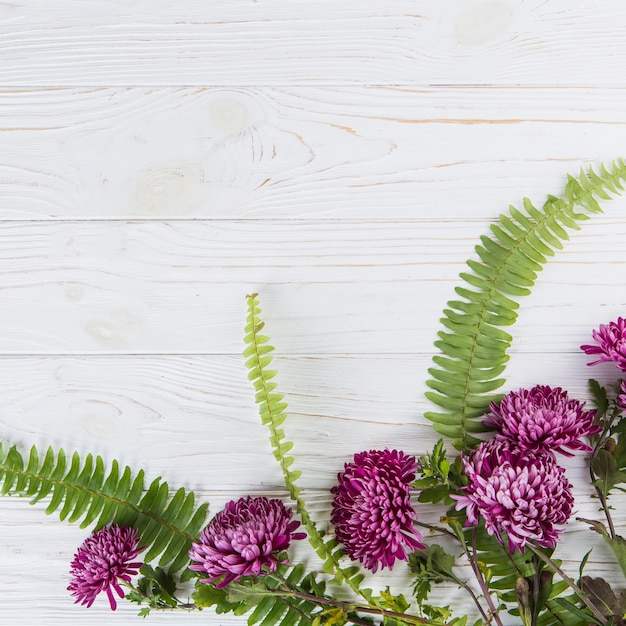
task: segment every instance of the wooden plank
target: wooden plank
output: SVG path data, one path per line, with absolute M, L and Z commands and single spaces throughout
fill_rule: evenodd
M 421 220 L 386 222 L 201 221 L 141 222 L 6 222 L 0 225 L 1 296 L 0 319 L 0 353 L 220 353 L 241 354 L 246 293 L 260 292 L 268 328 L 276 345 L 286 354 L 430 353 L 440 314 L 459 282 L 458 276 L 487 222 Z M 545 270 L 532 298 L 523 304 L 524 315 L 516 329 L 525 352 L 563 351 L 563 341 L 578 343 L 594 326 L 623 312 L 626 251 L 624 244 L 626 221 L 620 216 L 625 202 L 622 198 L 607 206 L 609 213 L 585 226 Z
M 500 0 L 468 6 L 465 2 L 440 3 L 410 0 L 334 2 L 330 0 L 315 2 L 246 2 L 189 0 L 174 5 L 166 0 L 143 0 L 131 3 L 115 0 L 85 3 L 78 0 L 19 0 L 2 5 L 0 42 L 3 50 L 0 81 L 3 85 L 199 85 L 362 84 L 496 84 L 591 85 L 624 84 L 620 68 L 626 53 L 626 43 L 620 33 L 626 25 L 626 11 L 622 5 L 605 0 L 594 4 L 593 12 L 586 5 L 535 0 L 515 3 Z
M 620 146 L 626 145 L 626 89 L 492 88 L 475 89 L 446 87 L 427 89 L 380 87 L 302 88 L 165 88 L 33 89 L 0 91 L 0 189 L 2 196 L 0 219 L 139 218 L 270 219 L 409 219 L 427 214 L 438 218 L 493 217 L 511 203 L 519 203 L 524 194 L 542 203 L 548 193 L 560 194 L 567 173 L 598 162 L 599 154 L 609 160 L 623 155 Z
M 267 430 L 260 423 L 252 389 L 241 356 L 126 356 L 61 356 L 35 357 L 4 357 L 0 359 L 0 397 L 4 398 L 0 422 L 0 439 L 11 444 L 64 447 L 68 451 L 99 454 L 108 462 L 115 458 L 134 468 L 143 468 L 152 476 L 161 475 L 174 486 L 240 492 L 283 488 L 282 476 L 270 453 Z M 278 382 L 289 406 L 289 419 L 284 428 L 288 438 L 295 442 L 294 454 L 304 474 L 301 483 L 308 489 L 330 486 L 346 460 L 363 449 L 395 446 L 419 457 L 434 445 L 438 437 L 422 414 L 434 408 L 425 398 L 427 370 L 432 364 L 430 355 L 393 355 L 378 354 L 349 357 L 277 357 L 274 363 L 279 372 Z M 508 381 L 502 392 L 542 383 L 565 388 L 573 398 L 588 399 L 587 377 L 592 376 L 612 385 L 619 373 L 613 366 L 586 368 L 587 357 L 573 344 L 570 351 L 559 354 L 530 354 L 515 352 L 504 375 Z M 204 457 L 211 460 L 210 473 L 197 474 Z

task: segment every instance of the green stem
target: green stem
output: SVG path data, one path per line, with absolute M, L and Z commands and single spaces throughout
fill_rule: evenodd
M 612 539 L 616 539 L 616 532 L 613 520 L 609 508 L 606 496 L 599 487 L 595 486 L 594 487 L 609 527 L 609 532 Z M 596 477 L 590 465 L 589 468 L 590 474 L 590 478 L 592 483 L 595 481 Z
M 472 534 L 472 552 L 471 556 L 466 546 L 464 543 L 463 548 L 469 560 L 475 575 L 489 608 L 490 615 L 496 622 L 499 626 L 503 626 L 502 622 L 499 616 L 498 610 L 491 597 L 490 591 L 476 557 L 477 553 L 476 541 L 477 535 L 477 527 L 474 527 Z
M 460 544 L 467 559 L 489 607 L 489 613 L 485 612 L 478 598 L 468 584 L 455 576 L 450 577 L 469 594 L 484 620 L 488 625 L 494 619 L 499 626 L 503 626 L 497 610 L 491 598 L 488 587 L 476 559 L 476 547 L 474 543 L 473 548 L 473 554 L 469 551 L 460 525 L 453 525 L 452 527 L 457 529 L 457 533 L 438 526 L 426 523 L 415 521 L 416 525 L 446 534 L 453 538 Z M 475 543 L 475 531 L 474 531 L 473 539 Z
M 480 603 L 479 599 L 469 585 L 464 581 L 455 576 L 453 579 L 455 582 L 469 594 L 480 613 L 482 617 L 485 621 L 485 623 L 489 624 L 492 618 L 487 614 Z
M 410 624 L 434 624 L 430 620 L 373 606 L 364 606 L 351 603 L 318 596 L 291 589 L 284 590 L 272 590 L 268 592 L 278 595 L 284 595 L 310 601 L 316 604 L 337 607 L 347 612 L 356 612 L 390 618 L 398 619 Z
M 421 522 L 415 519 L 414 524 L 421 527 L 426 528 L 432 531 L 442 533 L 440 534 L 445 534 L 458 541 L 459 541 L 459 537 L 453 532 L 449 530 L 439 526 L 432 524 Z
M 605 420 L 604 428 L 598 439 L 590 456 L 589 469 L 590 480 L 592 484 L 596 481 L 596 476 L 592 467 L 591 461 L 599 450 L 606 442 L 610 434 L 610 430 L 615 420 L 620 414 L 614 409 L 609 419 Z M 609 532 L 612 539 L 616 539 L 617 536 L 613 520 L 610 511 L 606 495 L 599 487 L 594 485 L 594 488 L 599 500 L 609 527 Z
M 268 592 L 280 595 L 286 595 L 300 599 L 307 600 L 320 605 L 331 606 L 339 608 L 347 612 L 357 612 L 402 620 L 406 623 L 413 624 L 434 624 L 430 620 L 407 614 L 380 608 L 373 605 L 367 606 L 359 605 L 349 602 L 336 600 L 303 592 L 291 585 L 286 579 L 276 572 L 272 572 L 267 575 L 280 584 L 281 589 L 273 590 L 268 590 Z M 349 619 L 355 623 L 360 623 L 352 617 Z M 362 622 L 368 626 L 372 626 L 367 622 Z
M 608 624 L 608 620 L 589 599 L 582 589 L 577 585 L 575 581 L 566 574 L 557 564 L 557 563 L 532 544 L 528 543 L 527 546 L 531 551 L 566 582 L 579 598 L 589 609 L 595 617 L 599 620 L 601 624 Z

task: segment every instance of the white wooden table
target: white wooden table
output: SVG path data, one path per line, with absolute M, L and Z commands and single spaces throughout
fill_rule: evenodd
M 335 475 L 354 452 L 383 445 L 422 455 L 438 438 L 421 414 L 430 408 L 423 395 L 440 314 L 475 243 L 501 211 L 527 195 L 540 204 L 548 193 L 561 194 L 567 173 L 626 154 L 626 7 L 621 0 L 378 1 L 216 0 L 14 0 L 0 3 L 0 435 L 3 441 L 97 453 L 196 491 L 217 512 L 226 501 L 249 493 L 285 495 L 241 358 L 246 294 L 258 290 L 291 416 L 287 425 L 310 508 L 325 521 Z M 606 213 L 584 227 L 543 272 L 532 296 L 523 300 L 508 375 L 508 389 L 540 383 L 565 386 L 576 397 L 587 398 L 586 377 L 614 378 L 613 369 L 588 370 L 578 345 L 589 341 L 591 329 L 626 312 L 626 197 L 605 204 Z M 67 592 L 69 561 L 88 532 L 62 523 L 17 498 L 0 499 L 0 624 L 25 626 L 88 623 L 96 626 L 142 623 L 126 602 L 113 614 L 103 597 L 90 610 L 74 605 Z M 558 554 L 573 569 L 591 541 L 589 533 L 574 521 Z M 152 614 L 153 624 L 245 624 L 245 618 L 199 614 Z M 594 516 L 582 458 L 567 463 L 582 514 Z M 599 574 L 619 581 L 608 551 L 599 544 L 591 557 Z M 445 587 L 436 597 L 455 604 L 459 592 Z M 422 519 L 438 519 L 436 507 L 419 507 Z M 616 500 L 616 518 L 626 524 L 625 502 Z M 400 589 L 406 578 L 401 571 L 387 579 Z

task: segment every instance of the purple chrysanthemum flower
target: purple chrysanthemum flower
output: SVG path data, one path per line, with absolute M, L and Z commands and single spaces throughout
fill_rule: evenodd
M 189 552 L 189 558 L 196 563 L 190 565 L 190 569 L 206 574 L 205 583 L 216 583 L 216 587 L 222 587 L 245 576 L 259 576 L 265 566 L 274 572 L 278 563 L 287 562 L 279 559 L 278 554 L 288 548 L 291 541 L 305 538 L 307 534 L 294 532 L 300 525 L 299 521 L 291 521 L 292 512 L 280 500 L 248 496 L 235 501 L 228 502 L 223 510 L 214 517 L 202 532 L 198 543 L 194 543 Z
M 143 549 L 138 547 L 139 541 L 136 528 L 122 527 L 114 524 L 101 529 L 85 540 L 74 556 L 70 573 L 73 578 L 67 589 L 77 598 L 75 602 L 90 607 L 99 593 L 106 590 L 111 609 L 115 610 L 117 606 L 113 591 L 121 598 L 125 596 L 119 582 L 123 581 L 130 582 L 132 576 L 136 575 L 143 563 L 133 561 Z
M 598 359 L 587 364 L 594 365 L 601 362 L 614 362 L 620 370 L 626 371 L 626 319 L 619 317 L 616 322 L 611 321 L 608 325 L 600 325 L 599 330 L 592 330 L 592 336 L 598 345 L 582 345 L 581 348 L 587 355 L 599 355 Z
M 508 439 L 524 449 L 529 450 L 557 451 L 567 456 L 573 456 L 563 448 L 592 452 L 591 447 L 582 441 L 581 437 L 598 433 L 602 429 L 594 424 L 596 410 L 584 411 L 584 402 L 569 398 L 567 392 L 558 387 L 554 388 L 548 386 L 538 385 L 529 390 L 521 389 L 517 392 L 511 392 L 504 397 L 499 405 L 492 402 L 484 424 L 498 428 L 500 432 L 498 438 Z
M 552 455 L 522 449 L 507 441 L 494 438 L 481 444 L 467 455 L 462 455 L 464 471 L 468 478 L 468 484 L 463 489 L 464 495 L 454 497 L 457 501 L 456 510 L 466 508 L 467 526 L 479 524 L 480 517 L 484 518 L 486 531 L 503 543 L 503 533 L 507 536 L 509 552 L 513 553 L 518 547 L 522 552 L 527 542 L 533 542 L 540 546 L 553 548 L 564 528 L 558 528 L 567 522 L 571 514 L 574 500 L 571 491 L 572 486 L 566 478 L 564 469 L 558 466 Z
M 354 455 L 354 462 L 345 464 L 344 472 L 338 475 L 339 484 L 330 489 L 334 495 L 331 520 L 335 527 L 337 540 L 343 544 L 346 554 L 354 560 L 359 560 L 365 567 L 375 573 L 379 566 L 392 568 L 396 559 L 408 560 L 407 551 L 424 547 L 420 542 L 422 535 L 413 527 L 417 516 L 410 503 L 410 486 L 415 477 L 417 466 L 415 457 L 406 455 L 401 451 L 373 450 Z

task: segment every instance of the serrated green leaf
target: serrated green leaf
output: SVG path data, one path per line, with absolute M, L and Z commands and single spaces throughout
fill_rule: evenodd
M 538 274 L 547 261 L 569 236 L 568 229 L 579 228 L 579 222 L 600 209 L 597 198 L 605 200 L 622 191 L 626 175 L 626 166 L 621 159 L 613 163 L 611 172 L 603 165 L 599 173 L 589 170 L 580 174 L 579 178 L 569 177 L 562 197 L 549 196 L 540 210 L 527 197 L 523 201 L 523 211 L 513 207 L 495 223 L 490 226 L 491 236 L 483 235 L 475 249 L 480 261 L 471 259 L 466 263 L 471 271 L 459 274 L 462 284 L 455 287 L 455 293 L 462 298 L 449 301 L 442 320 L 446 332 L 439 331 L 435 345 L 442 354 L 432 360 L 441 367 L 430 370 L 432 378 L 426 384 L 433 390 L 426 393 L 428 398 L 447 412 L 450 418 L 445 420 L 442 412 L 427 412 L 427 418 L 433 421 L 435 430 L 455 439 L 455 445 L 465 449 L 479 441 L 469 434 L 476 430 L 476 409 L 486 405 L 482 397 L 500 387 L 504 380 L 501 376 L 512 337 L 499 329 L 515 323 L 519 306 L 517 299 L 530 293 Z M 471 386 L 470 381 L 480 381 Z
M 0 453 L 0 473 L 1 491 L 27 496 L 32 504 L 50 495 L 45 512 L 51 514 L 56 512 L 60 518 L 73 522 L 80 521 L 83 528 L 95 523 L 96 529 L 113 522 L 138 527 L 143 547 L 156 554 L 166 550 L 167 558 L 162 558 L 163 564 L 172 559 L 171 571 L 177 571 L 189 562 L 188 551 L 206 517 L 206 504 L 199 507 L 194 514 L 194 494 L 187 494 L 181 488 L 172 499 L 166 483 L 156 479 L 144 495 L 143 470 L 133 480 L 130 468 L 125 467 L 121 474 L 118 463 L 114 460 L 107 475 L 102 457 L 87 455 L 83 461 L 76 452 L 72 454 L 69 469 L 66 464 L 68 456 L 63 449 L 55 452 L 49 447 L 43 457 L 36 448 L 30 448 L 27 464 L 15 445 L 4 458 Z M 147 536 L 142 535 L 142 530 L 151 529 Z

